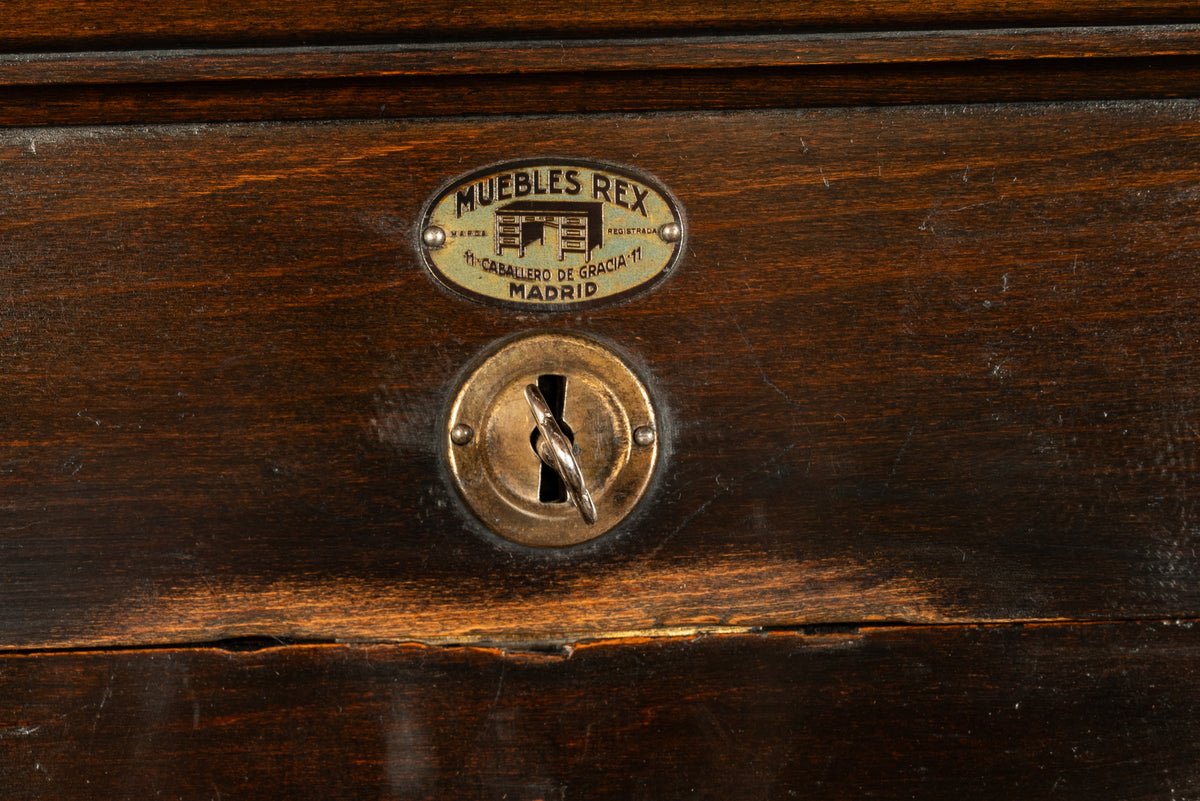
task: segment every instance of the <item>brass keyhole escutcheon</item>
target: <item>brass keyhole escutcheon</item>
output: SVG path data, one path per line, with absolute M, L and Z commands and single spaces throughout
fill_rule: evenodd
M 528 546 L 549 548 L 575 545 L 604 534 L 628 515 L 648 487 L 658 458 L 658 420 L 645 385 L 629 367 L 607 347 L 581 334 L 533 333 L 507 341 L 487 355 L 468 375 L 454 398 L 446 428 L 446 450 L 450 475 L 467 505 L 491 531 L 510 541 Z

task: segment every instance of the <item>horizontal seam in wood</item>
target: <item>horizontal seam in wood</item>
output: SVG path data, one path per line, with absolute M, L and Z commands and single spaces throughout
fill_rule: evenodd
M 1085 620 L 1024 620 L 915 624 L 891 623 L 822 624 L 772 627 L 744 626 L 679 627 L 590 633 L 579 637 L 468 637 L 361 639 L 349 640 L 315 639 L 291 639 L 275 637 L 243 637 L 230 640 L 76 647 L 58 647 L 0 650 L 0 659 L 11 657 L 122 653 L 154 653 L 189 650 L 241 653 L 298 648 L 340 647 L 345 648 L 384 648 L 479 649 L 518 655 L 569 656 L 576 648 L 722 637 L 756 637 L 789 636 L 807 638 L 854 637 L 904 632 L 913 633 L 976 630 L 1032 630 L 1095 628 L 1111 626 L 1162 625 L 1190 628 L 1200 623 L 1200 618 L 1149 617 L 1141 618 Z
M 661 70 L 718 70 L 743 68 L 921 64 L 1059 59 L 1084 60 L 1127 57 L 1148 58 L 1200 55 L 1200 27 L 1181 25 L 1126 27 L 990 29 L 963 31 L 933 31 L 765 36 L 692 37 L 601 40 L 556 40 L 412 45 L 293 48 L 234 48 L 14 54 L 0 57 L 0 86 L 106 85 L 265 80 L 300 80 L 503 75 Z

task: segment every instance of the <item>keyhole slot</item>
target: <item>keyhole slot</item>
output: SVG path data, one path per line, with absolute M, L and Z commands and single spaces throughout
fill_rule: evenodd
M 562 419 L 565 399 L 566 377 L 561 375 L 547 374 L 538 376 L 536 383 L 560 428 L 569 441 L 574 445 L 574 433 Z M 543 503 L 566 503 L 568 498 L 566 485 L 555 469 L 538 459 L 541 464 L 539 483 L 539 501 Z M 537 454 L 539 441 L 542 437 L 540 432 L 535 426 L 530 435 L 530 441 L 533 452 Z

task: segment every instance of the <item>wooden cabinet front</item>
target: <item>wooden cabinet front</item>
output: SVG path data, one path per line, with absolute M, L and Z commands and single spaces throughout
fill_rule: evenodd
M 1194 27 L 724 36 L 709 40 L 562 42 L 558 72 L 543 44 L 407 45 L 14 56 L 0 70 L 13 92 L 0 142 L 3 414 L 0 421 L 0 780 L 11 798 L 280 798 L 601 798 L 917 796 L 1179 798 L 1198 793 L 1194 619 L 1200 616 L 1195 502 L 1199 337 L 1196 214 L 1200 186 Z M 504 337 L 532 330 L 587 333 L 635 365 L 661 405 L 661 469 L 635 513 L 610 533 L 570 550 L 517 548 L 490 533 L 454 492 L 443 451 L 448 406 L 467 366 Z M 505 159 L 596 158 L 645 171 L 675 194 L 687 216 L 686 250 L 667 278 L 641 294 L 568 312 L 504 308 L 446 292 L 421 265 L 420 212 L 428 199 L 452 178 Z M 369 120 L 361 110 L 394 96 L 403 101 Z

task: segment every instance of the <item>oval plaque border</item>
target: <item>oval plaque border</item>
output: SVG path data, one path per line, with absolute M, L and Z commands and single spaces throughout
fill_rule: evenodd
M 423 204 L 413 238 L 421 265 L 437 285 L 453 295 L 478 303 L 510 310 L 542 314 L 589 309 L 619 303 L 654 289 L 676 271 L 689 238 L 689 228 L 683 205 L 666 184 L 650 173 L 632 165 L 601 159 L 572 156 L 545 156 L 499 160 L 450 178 L 439 185 Z M 430 251 L 435 248 L 426 242 L 425 235 L 433 223 L 433 216 L 439 205 L 451 194 L 466 186 L 508 170 L 535 168 L 578 168 L 615 175 L 634 181 L 653 192 L 665 204 L 674 224 L 678 226 L 678 239 L 664 243 L 672 248 L 660 269 L 631 286 L 599 296 L 567 301 L 540 301 L 512 300 L 475 291 L 452 278 L 436 263 Z M 494 234 L 485 238 L 487 242 L 494 243 Z

